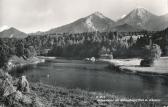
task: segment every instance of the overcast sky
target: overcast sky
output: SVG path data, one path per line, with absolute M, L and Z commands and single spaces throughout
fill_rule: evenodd
M 157 15 L 162 15 L 166 13 L 168 13 L 168 0 L 0 0 L 0 27 L 5 25 L 10 27 L 14 27 L 25 32 L 44 31 L 54 27 L 57 27 L 74 21 L 82 17 L 84 17 L 89 15 L 97 11 L 114 20 L 116 20 L 125 14 L 127 14 L 132 10 L 137 7 L 143 7 L 147 9 L 149 11 Z

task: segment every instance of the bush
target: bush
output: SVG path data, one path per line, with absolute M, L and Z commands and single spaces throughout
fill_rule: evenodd
M 159 45 L 155 44 L 153 44 L 150 50 L 150 53 L 149 58 L 153 60 L 156 60 L 160 58 L 161 54 L 161 50 Z
M 143 56 L 145 56 L 142 61 L 141 60 L 140 66 L 147 67 L 153 66 L 154 65 L 154 61 L 159 59 L 161 55 L 161 50 L 159 45 L 155 44 L 154 44 L 150 47 L 151 46 L 146 46 L 146 51 L 144 53 L 145 55 Z
M 145 67 L 150 67 L 154 65 L 154 61 L 150 59 L 143 59 L 142 61 L 141 59 L 140 66 Z

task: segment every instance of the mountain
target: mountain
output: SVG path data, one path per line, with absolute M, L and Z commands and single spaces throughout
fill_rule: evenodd
M 42 31 L 37 31 L 35 32 L 29 33 L 29 35 L 44 35 L 46 33 Z
M 143 30 L 154 31 L 158 31 L 163 30 L 168 27 L 168 14 L 160 16 L 155 15 L 152 13 L 143 8 L 137 8 L 133 10 L 128 14 L 122 16 L 121 19 L 116 22 L 115 22 L 102 14 L 103 13 L 97 12 L 96 12 L 86 17 L 82 18 L 79 19 L 69 24 L 64 25 L 56 28 L 50 29 L 51 30 L 45 32 L 41 32 L 31 33 L 31 35 L 42 35 L 46 34 L 63 33 L 76 33 L 91 32 L 98 31 L 103 32 L 110 31 L 129 32 L 131 32 Z
M 104 31 L 108 31 L 110 27 L 115 25 L 115 22 L 110 19 L 106 17 L 101 13 L 100 12 L 96 12 L 86 17 L 79 19 L 76 21 L 72 23 L 56 28 L 50 30 L 44 33 L 50 34 L 55 33 L 79 33 L 86 32 L 101 31 L 99 32 Z
M 1 32 L 0 33 L 0 38 L 23 38 L 27 37 L 27 34 L 16 29 L 12 27 L 11 28 L 4 30 Z
M 112 28 L 111 27 L 111 31 L 125 32 L 132 32 L 141 31 L 142 29 L 141 28 L 137 28 L 125 23 L 126 24 L 119 25 Z
M 161 16 L 160 16 L 158 20 L 156 21 L 155 22 L 155 27 L 156 25 L 155 29 L 158 30 L 163 30 L 167 28 L 168 26 L 168 14 L 166 14 Z
M 156 26 L 156 22 L 160 20 L 159 17 L 160 16 L 157 16 L 147 11 L 146 9 L 142 8 L 136 8 L 123 18 L 117 21 L 117 25 L 121 25 L 126 23 L 134 27 L 135 27 L 147 30 L 154 30 L 155 26 Z M 155 30 L 157 30 L 156 28 Z

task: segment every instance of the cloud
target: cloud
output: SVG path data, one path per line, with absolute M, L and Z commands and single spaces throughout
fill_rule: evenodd
M 4 31 L 5 30 L 11 28 L 9 26 L 5 25 L 4 25 L 0 27 L 0 32 Z

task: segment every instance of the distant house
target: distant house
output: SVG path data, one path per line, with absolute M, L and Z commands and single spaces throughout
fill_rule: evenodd
M 101 57 L 99 58 L 104 59 L 113 59 L 113 55 L 111 54 L 103 54 L 99 56 Z
M 92 58 L 86 58 L 83 60 L 88 61 L 95 62 L 96 61 L 95 57 L 90 57 Z
M 91 56 L 90 61 L 95 62 L 96 61 L 95 57 L 92 57 Z
M 40 51 L 40 54 L 45 56 L 46 54 L 47 56 L 48 52 L 52 49 L 44 49 Z

